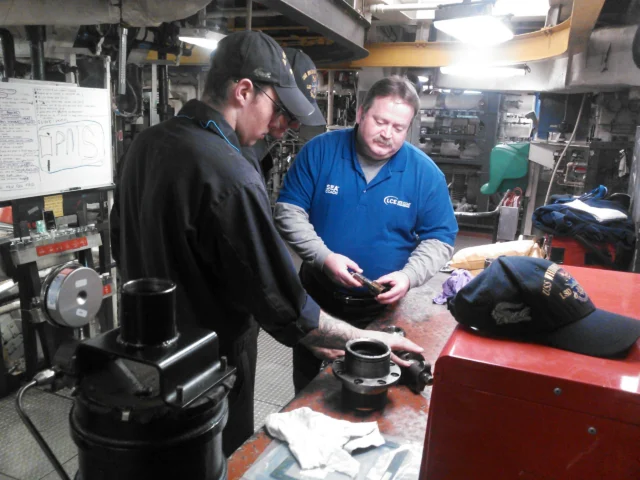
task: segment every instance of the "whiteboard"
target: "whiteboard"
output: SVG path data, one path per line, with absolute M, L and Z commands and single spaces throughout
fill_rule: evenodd
M 72 84 L 16 83 L 0 83 L 0 201 L 113 185 L 111 134 L 110 98 L 108 89 L 82 88 Z

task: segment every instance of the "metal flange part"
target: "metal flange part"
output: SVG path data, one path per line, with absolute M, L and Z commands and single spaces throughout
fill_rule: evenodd
M 399 381 L 401 376 L 400 367 L 390 360 L 391 350 L 385 343 L 374 339 L 362 338 L 349 341 L 345 348 L 345 356 L 334 361 L 333 366 L 334 375 L 342 381 L 342 398 L 346 407 L 358 410 L 376 410 L 384 407 L 386 401 L 388 388 Z

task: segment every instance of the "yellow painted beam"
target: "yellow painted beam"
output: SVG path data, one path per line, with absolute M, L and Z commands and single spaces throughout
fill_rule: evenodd
M 594 28 L 606 0 L 574 0 L 572 14 L 570 18 L 571 24 L 569 44 L 572 53 L 576 53 L 585 49 L 588 43 L 588 40 Z
M 375 67 L 415 67 L 428 68 L 444 66 L 466 62 L 515 64 L 540 60 L 560 55 L 567 51 L 569 42 L 571 22 L 568 20 L 556 26 L 527 34 L 515 36 L 511 41 L 489 48 L 475 49 L 467 45 L 463 45 L 457 42 L 433 42 L 379 43 L 364 45 L 369 52 L 367 57 L 343 65 L 352 68 Z
M 180 65 L 187 65 L 191 66 L 198 65 L 210 65 L 210 56 L 211 52 L 210 50 L 195 46 L 190 56 L 182 56 L 180 60 Z M 158 61 L 157 51 L 150 50 L 146 60 L 150 62 Z M 176 56 L 171 54 L 167 55 L 167 61 L 173 64 L 176 60 Z

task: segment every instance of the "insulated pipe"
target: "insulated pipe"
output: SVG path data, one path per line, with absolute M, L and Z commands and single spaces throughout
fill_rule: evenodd
M 15 49 L 13 37 L 9 30 L 0 27 L 0 39 L 2 47 L 3 55 L 3 62 L 5 70 L 5 78 L 13 78 L 15 75 Z
M 158 95 L 159 99 L 158 106 L 158 113 L 161 121 L 169 120 L 169 88 L 168 69 L 168 65 L 164 64 L 165 65 L 158 65 L 158 73 L 159 77 L 158 82 Z M 158 53 L 158 60 L 166 60 L 166 53 Z
M 120 26 L 119 58 L 118 61 L 118 95 L 126 95 L 126 76 L 127 54 L 127 42 L 128 30 L 125 26 Z
M 32 74 L 32 80 L 45 80 L 45 67 L 44 42 L 46 39 L 46 34 L 45 27 L 41 25 L 31 25 L 25 27 L 26 29 L 27 37 L 30 43 Z
M 334 96 L 333 92 L 334 88 L 334 81 L 335 71 L 330 69 L 328 73 L 327 94 L 327 126 L 333 125 Z

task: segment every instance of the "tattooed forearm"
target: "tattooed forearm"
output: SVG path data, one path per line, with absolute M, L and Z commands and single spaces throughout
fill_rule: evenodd
M 345 322 L 332 317 L 322 312 L 319 319 L 319 323 L 318 327 L 306 335 L 300 342 L 307 346 L 320 346 L 325 348 L 340 349 L 344 349 L 346 342 L 354 338 L 365 336 L 363 331 L 350 325 Z

